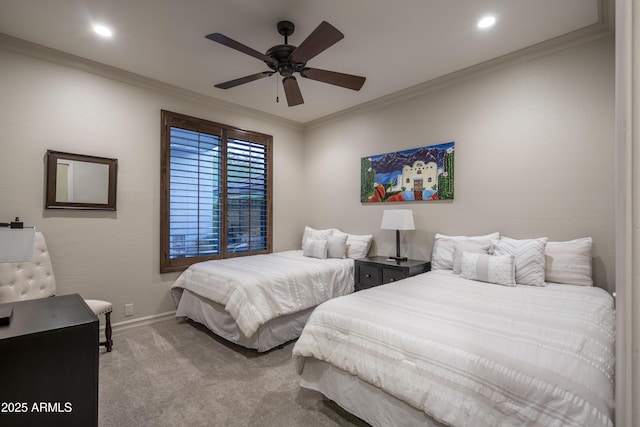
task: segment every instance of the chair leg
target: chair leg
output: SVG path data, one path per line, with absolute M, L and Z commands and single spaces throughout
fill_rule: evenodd
M 99 343 L 100 345 L 104 345 L 106 348 L 107 353 L 112 351 L 113 342 L 112 339 L 112 329 L 110 319 L 111 312 L 107 312 L 106 314 L 105 312 L 105 321 L 106 319 L 105 326 L 105 341 Z

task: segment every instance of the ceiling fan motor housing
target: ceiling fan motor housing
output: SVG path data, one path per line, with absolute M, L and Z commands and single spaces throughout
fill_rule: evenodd
M 302 71 L 305 67 L 307 63 L 296 63 L 291 60 L 291 53 L 297 48 L 294 46 L 285 44 L 283 45 L 278 45 L 274 46 L 267 51 L 266 55 L 274 59 L 278 63 L 276 64 L 264 61 L 271 69 L 278 72 L 281 76 L 286 77 L 291 76 L 293 73 Z

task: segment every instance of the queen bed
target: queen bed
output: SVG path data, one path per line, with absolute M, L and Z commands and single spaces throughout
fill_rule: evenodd
M 319 304 L 330 299 L 354 292 L 354 258 L 365 256 L 369 249 L 372 236 L 359 236 L 343 233 L 336 229 L 316 230 L 306 226 L 303 238 L 303 249 L 201 262 L 193 265 L 180 275 L 170 289 L 176 305 L 176 316 L 188 318 L 204 325 L 214 333 L 234 343 L 263 352 L 287 342 L 298 337 L 312 310 Z
M 512 239 L 490 239 L 491 254 L 485 253 L 486 238 L 462 250 L 457 272 L 453 266 L 459 242 L 448 246 L 449 251 L 434 245 L 435 270 L 397 282 L 359 292 L 321 304 L 312 314 L 292 352 L 304 388 L 316 390 L 374 426 L 415 425 L 440 426 L 613 426 L 614 390 L 614 300 L 607 291 L 589 285 L 591 239 L 551 243 L 542 238 L 527 248 Z M 585 270 L 586 246 L 589 250 L 589 269 Z M 564 278 L 568 283 L 553 283 L 550 279 Z M 500 254 L 505 250 L 513 252 L 510 256 Z M 542 274 L 542 282 L 533 276 Z

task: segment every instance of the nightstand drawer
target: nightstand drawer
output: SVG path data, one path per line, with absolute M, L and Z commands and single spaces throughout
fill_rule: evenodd
M 367 265 L 361 265 L 359 269 L 357 279 L 358 283 L 365 287 L 369 287 L 379 285 L 381 282 L 380 271 L 378 267 Z
M 354 290 L 357 291 L 389 283 L 392 283 L 430 270 L 430 261 L 410 260 L 399 262 L 380 256 L 374 256 L 355 260 Z
M 385 284 L 397 281 L 406 278 L 408 275 L 408 271 L 404 269 L 398 269 L 382 268 L 382 283 Z

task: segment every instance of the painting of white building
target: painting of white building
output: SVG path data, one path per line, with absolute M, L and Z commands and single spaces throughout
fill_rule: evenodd
M 454 142 L 395 152 L 361 158 L 361 203 L 394 202 L 430 200 L 453 200 L 454 168 Z

